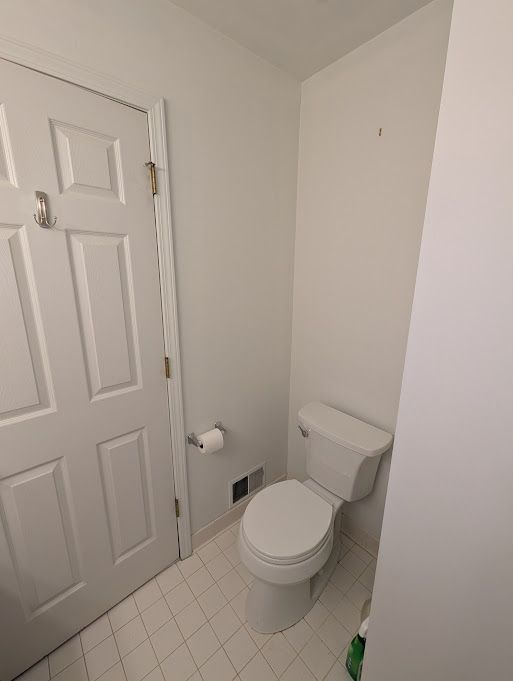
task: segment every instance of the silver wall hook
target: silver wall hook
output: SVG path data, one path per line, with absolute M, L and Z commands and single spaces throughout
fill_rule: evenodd
M 37 191 L 35 192 L 36 204 L 36 212 L 33 217 L 36 223 L 40 226 L 44 228 L 50 228 L 54 227 L 57 221 L 57 217 L 53 218 L 53 222 L 49 222 L 48 218 L 47 209 L 47 195 L 43 192 Z

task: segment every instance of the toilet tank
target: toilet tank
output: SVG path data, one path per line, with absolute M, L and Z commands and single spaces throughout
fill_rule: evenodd
M 372 490 L 381 455 L 391 447 L 393 437 L 388 433 L 362 421 L 319 402 L 312 402 L 303 407 L 299 412 L 299 425 L 304 435 L 307 449 L 307 471 L 310 478 L 346 501 L 356 501 L 368 495 Z

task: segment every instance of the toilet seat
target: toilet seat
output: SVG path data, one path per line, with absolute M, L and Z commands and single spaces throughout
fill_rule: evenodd
M 273 485 L 259 492 L 252 500 L 246 509 L 241 524 L 241 533 L 247 546 L 255 556 L 266 563 L 274 565 L 292 565 L 306 561 L 321 551 L 326 544 L 332 540 L 333 507 L 318 495 L 296 480 L 289 480 Z

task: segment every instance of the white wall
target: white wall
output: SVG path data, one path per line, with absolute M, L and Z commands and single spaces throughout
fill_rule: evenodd
M 228 481 L 253 465 L 267 459 L 270 480 L 286 471 L 293 243 L 295 226 L 298 130 L 300 86 L 296 81 L 196 20 L 166 0 L 87 0 L 21 0 L 5 4 L 1 12 L 0 34 L 36 45 L 165 97 L 167 105 L 183 369 L 186 429 L 201 432 L 220 417 L 231 431 L 223 454 L 209 460 L 190 450 L 189 467 L 193 529 L 197 529 L 226 511 L 228 504 Z
M 448 0 L 437 0 L 303 83 L 302 89 L 297 229 L 295 260 L 293 331 L 288 472 L 299 479 L 305 476 L 304 446 L 297 428 L 297 411 L 306 402 L 317 399 L 394 433 L 409 321 L 444 68 L 451 4 Z M 345 508 L 356 526 L 374 538 L 379 538 L 390 458 L 384 458 L 373 494 L 365 500 Z
M 378 567 L 364 680 L 374 681 L 431 681 L 434 677 L 460 681 L 510 681 L 513 676 L 512 618 L 513 606 L 513 312 L 513 40 L 513 5 L 510 0 L 456 0 L 449 46 L 447 66 L 401 398 L 396 441 Z

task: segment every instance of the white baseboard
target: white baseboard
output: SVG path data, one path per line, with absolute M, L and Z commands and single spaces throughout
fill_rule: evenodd
M 193 550 L 209 541 L 215 536 L 235 523 L 242 517 L 244 511 L 252 497 L 242 502 L 196 532 L 192 536 L 192 542 Z M 270 485 L 288 478 L 285 473 L 271 482 Z
M 377 557 L 379 549 L 379 541 L 365 532 L 365 531 L 355 525 L 353 520 L 345 514 L 342 514 L 342 532 L 363 548 L 365 549 L 375 557 Z

